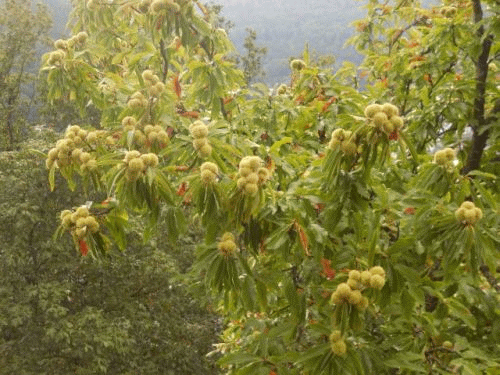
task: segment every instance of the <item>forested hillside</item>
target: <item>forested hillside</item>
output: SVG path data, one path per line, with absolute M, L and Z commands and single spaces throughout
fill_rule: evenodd
M 229 35 L 239 50 L 242 51 L 243 41 L 246 35 L 245 28 L 250 27 L 256 30 L 258 36 L 257 43 L 268 47 L 268 54 L 265 60 L 265 68 L 267 72 L 266 83 L 271 84 L 284 81 L 289 74 L 289 57 L 298 56 L 302 53 L 305 43 L 308 43 L 311 50 L 315 50 L 322 55 L 333 55 L 339 63 L 346 60 L 358 63 L 362 60 L 360 55 L 356 54 L 353 48 L 344 48 L 345 41 L 354 33 L 354 29 L 349 26 L 351 22 L 361 17 L 365 11 L 361 8 L 364 2 L 353 0 L 343 0 L 333 1 L 325 0 L 303 1 L 261 0 L 257 1 L 237 0 L 221 0 L 216 2 L 223 5 L 222 15 L 234 22 L 235 26 Z

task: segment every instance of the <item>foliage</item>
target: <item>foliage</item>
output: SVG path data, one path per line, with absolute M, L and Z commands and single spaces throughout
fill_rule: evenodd
M 59 133 L 64 131 L 68 124 L 77 124 L 86 125 L 90 124 L 97 127 L 99 126 L 100 118 L 100 112 L 94 106 L 90 104 L 82 112 L 74 102 L 69 101 L 67 97 L 62 97 L 56 100 L 48 100 L 48 86 L 44 80 L 37 81 L 36 104 L 37 123 L 43 126 Z
M 466 172 L 479 168 L 479 161 L 487 143 L 492 146 L 487 152 L 483 160 L 485 165 L 497 156 L 499 133 L 494 125 L 500 110 L 500 103 L 495 103 L 498 97 L 498 70 L 496 62 L 499 58 L 495 37 L 498 33 L 498 21 L 496 4 L 489 1 L 468 1 L 446 2 L 440 6 L 429 8 L 414 7 L 409 2 L 381 5 L 375 1 L 368 4 L 368 17 L 358 22 L 357 27 L 360 32 L 353 40 L 366 56 L 364 67 L 371 80 L 386 96 L 395 98 L 403 113 L 411 122 L 410 129 L 415 132 L 416 149 L 424 151 L 429 142 L 441 138 L 443 143 L 457 148 L 463 158 L 468 157 L 464 167 Z M 468 133 L 472 133 L 472 144 L 466 144 Z
M 242 75 L 227 58 L 232 46 L 226 35 L 208 23 L 210 16 L 199 3 L 187 0 L 119 1 L 108 3 L 75 1 L 73 38 L 79 40 L 63 54 L 55 50 L 46 57 L 45 68 L 51 99 L 67 95 L 83 108 L 90 100 L 101 112 L 101 130 L 71 126 L 47 156 L 51 186 L 60 172 L 72 187 L 87 185 L 106 193 L 106 200 L 87 209 L 105 209 L 96 232 L 71 211 L 58 230 L 58 236 L 68 232 L 83 255 L 102 259 L 115 246 L 125 248 L 127 216 L 134 214 L 146 220 L 145 240 L 158 230 L 158 220 L 165 220 L 161 232 L 173 241 L 183 234 L 189 219 L 204 225 L 204 239 L 197 248 L 192 284 L 204 283 L 227 324 L 216 352 L 224 354 L 219 363 L 230 374 L 494 373 L 500 365 L 499 338 L 499 287 L 495 278 L 499 261 L 499 190 L 493 162 L 498 145 L 494 76 L 482 81 L 499 46 L 497 20 L 498 4 L 491 2 L 448 2 L 435 11 L 420 8 L 416 1 L 380 4 L 374 0 L 368 3 L 368 15 L 355 42 L 367 57 L 361 71 L 347 63 L 334 74 L 311 63 L 308 51 L 290 63 L 292 83 L 282 85 L 272 96 L 264 85 L 245 86 Z M 415 32 L 426 41 L 415 52 L 402 36 Z M 444 145 L 452 147 L 431 155 L 429 150 Z M 473 133 L 471 141 L 462 136 L 467 127 Z M 478 16 L 482 7 L 489 7 L 483 19 Z M 432 88 L 425 76 L 432 73 Z M 452 50 L 453 59 L 443 58 Z
M 205 356 L 215 339 L 215 315 L 204 310 L 188 295 L 185 287 L 178 281 L 177 260 L 187 250 L 174 248 L 180 253 L 176 256 L 166 253 L 160 237 L 157 241 L 158 246 L 142 246 L 135 231 L 130 234 L 128 250 L 118 257 L 94 262 L 81 258 L 74 252 L 70 241 L 53 242 L 52 236 L 57 226 L 58 212 L 83 198 L 93 197 L 81 191 L 71 193 L 62 187 L 53 192 L 49 192 L 42 160 L 31 152 L 31 148 L 46 148 L 47 140 L 32 134 L 30 143 L 23 143 L 21 151 L 0 153 L 0 170 L 2 182 L 0 188 L 0 226 L 5 229 L 0 232 L 0 300 L 0 374 L 130 374 L 134 373 L 149 374 L 215 374 Z M 43 133 L 52 143 L 59 134 Z
M 336 57 L 332 55 L 328 55 L 322 54 L 315 50 L 309 51 L 309 47 L 308 43 L 306 43 L 302 54 L 298 57 L 290 56 L 289 59 L 289 63 L 296 59 L 303 59 L 306 55 L 310 62 L 309 67 L 318 67 L 322 69 L 333 69 L 336 63 Z
M 247 34 L 243 46 L 246 52 L 241 58 L 242 68 L 247 84 L 257 81 L 265 76 L 265 72 L 263 68 L 262 62 L 262 58 L 267 54 L 268 48 L 266 47 L 260 47 L 256 45 L 257 34 L 256 31 L 250 28 L 246 29 Z
M 0 54 L 0 116 L 2 136 L 0 138 L 0 149 L 7 150 L 12 150 L 20 140 L 22 130 L 26 133 L 26 119 L 34 108 L 32 98 L 28 97 L 33 88 L 34 82 L 36 77 L 33 73 L 33 64 L 37 49 L 46 41 L 51 24 L 51 20 L 47 8 L 39 4 L 35 4 L 30 0 L 2 0 L 0 4 L 0 43 L 2 47 Z
M 211 1 L 204 4 L 208 11 L 212 14 L 211 23 L 215 27 L 224 29 L 228 34 L 234 26 L 234 22 L 221 15 L 223 8 L 223 6 L 217 3 Z

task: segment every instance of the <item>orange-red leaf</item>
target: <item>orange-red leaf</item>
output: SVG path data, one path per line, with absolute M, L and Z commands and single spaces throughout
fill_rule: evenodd
M 182 41 L 179 37 L 176 42 L 176 50 L 178 50 L 182 45 Z
M 268 155 L 265 159 L 265 167 L 271 171 L 274 171 L 275 167 L 275 164 L 272 158 Z
M 186 111 L 182 113 L 180 113 L 180 116 L 190 118 L 198 118 L 199 116 L 199 112 L 195 111 Z
M 295 104 L 303 104 L 304 102 L 304 97 L 303 95 L 299 95 L 295 100 L 295 102 L 294 100 Z
M 394 131 L 389 134 L 389 139 L 392 140 L 398 140 L 399 136 L 397 130 Z
M 322 112 L 326 112 L 330 106 L 336 99 L 336 97 L 332 97 L 323 105 L 322 110 Z
M 408 215 L 414 215 L 416 211 L 414 207 L 408 207 L 404 209 L 404 213 Z
M 82 256 L 86 256 L 88 253 L 88 247 L 87 243 L 83 240 L 79 240 L 79 245 L 80 251 Z
M 181 84 L 180 86 L 179 80 L 179 76 L 177 75 L 173 77 L 173 82 L 174 90 L 178 98 L 180 98 L 182 93 Z
M 295 229 L 298 233 L 299 235 L 299 239 L 302 247 L 304 251 L 307 256 L 310 256 L 311 254 L 309 250 L 309 245 L 307 236 L 304 230 L 301 225 L 297 222 L 294 222 Z
M 188 166 L 184 165 L 178 165 L 180 166 L 175 166 L 175 171 L 186 171 L 190 168 Z
M 330 267 L 331 262 L 329 259 L 323 258 L 322 257 L 321 262 L 323 268 L 322 275 L 324 276 L 329 280 L 333 280 L 331 279 L 335 278 L 336 272 Z
M 186 182 L 182 182 L 178 189 L 176 194 L 179 196 L 184 196 L 185 193 L 187 189 L 187 184 Z
M 325 207 L 325 204 L 323 203 L 317 203 L 314 207 L 317 213 L 318 214 L 322 212 Z

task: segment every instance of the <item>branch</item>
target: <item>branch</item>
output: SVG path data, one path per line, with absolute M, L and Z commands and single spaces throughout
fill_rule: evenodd
M 163 64 L 162 79 L 163 83 L 166 83 L 166 81 L 168 73 L 168 60 L 169 62 L 168 54 L 167 50 L 165 48 L 165 44 L 163 39 L 161 39 L 160 42 L 160 49 L 161 55 L 163 59 Z
M 426 20 L 426 18 L 424 17 L 419 17 L 421 18 L 416 18 L 413 22 L 402 29 L 393 37 L 391 39 L 388 46 L 389 50 L 389 54 L 394 45 L 404 33 L 408 31 L 408 30 Z
M 457 61 L 451 61 L 449 65 L 441 74 L 431 86 L 431 89 L 428 96 L 430 98 L 433 90 L 438 84 L 447 74 L 451 73 L 454 66 L 456 65 Z
M 210 19 L 210 13 L 206 6 L 202 4 L 197 0 L 194 1 L 194 2 L 198 7 L 203 14 L 204 16 L 204 18 L 208 23 Z
M 480 270 L 483 275 L 487 280 L 491 287 L 496 290 L 496 292 L 500 293 L 500 285 L 497 279 L 492 275 L 488 266 L 484 264 L 480 265 Z

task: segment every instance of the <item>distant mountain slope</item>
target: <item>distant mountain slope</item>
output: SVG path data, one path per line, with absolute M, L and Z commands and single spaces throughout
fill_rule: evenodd
M 288 63 L 289 57 L 301 55 L 306 42 L 311 50 L 315 50 L 320 54 L 330 54 L 335 56 L 338 62 L 349 60 L 359 62 L 360 58 L 353 49 L 343 49 L 345 42 L 354 31 L 349 25 L 353 21 L 364 16 L 364 11 L 361 7 L 364 2 L 353 0 L 314 0 L 310 1 L 302 0 L 218 0 L 217 3 L 223 5 L 222 15 L 236 24 L 231 31 L 230 36 L 240 52 L 243 52 L 243 42 L 246 35 L 245 28 L 250 27 L 257 31 L 257 43 L 268 47 L 268 54 L 265 64 L 267 75 L 266 83 L 271 84 L 285 81 L 289 75 Z
M 68 20 L 68 16 L 72 8 L 70 0 L 35 0 L 47 5 L 53 18 L 53 26 L 51 34 L 54 39 L 57 39 L 62 37 L 68 35 L 69 31 L 65 28 Z

